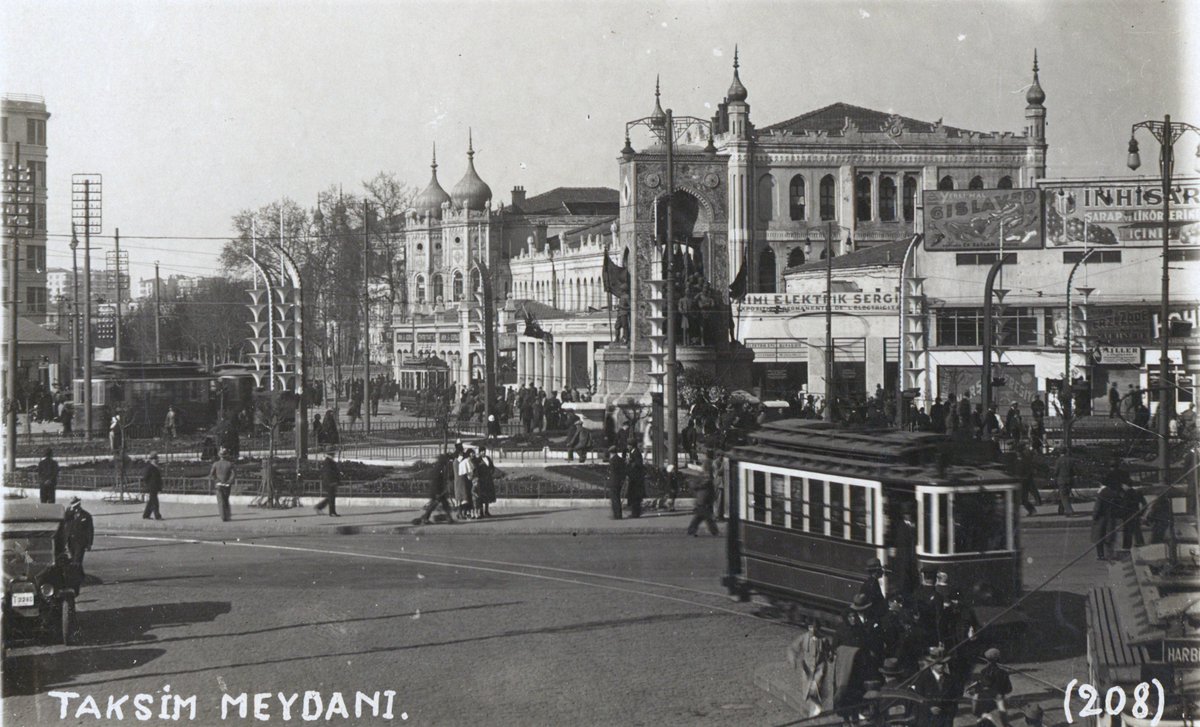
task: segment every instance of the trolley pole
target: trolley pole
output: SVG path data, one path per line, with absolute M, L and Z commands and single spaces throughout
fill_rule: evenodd
M 162 362 L 160 331 L 160 322 L 161 314 L 159 262 L 155 260 L 155 272 L 154 293 L 155 315 L 154 327 L 155 335 L 155 358 L 156 362 Z
M 370 212 L 369 203 L 364 201 L 363 207 L 364 223 L 363 272 L 363 294 L 364 328 L 363 348 L 364 364 L 363 393 L 363 404 L 365 408 L 365 429 L 369 434 L 371 427 L 370 370 L 370 318 L 369 263 L 369 234 Z

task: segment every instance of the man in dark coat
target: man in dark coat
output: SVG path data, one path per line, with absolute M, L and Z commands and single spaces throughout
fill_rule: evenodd
M 1114 549 L 1116 534 L 1116 529 L 1120 521 L 1120 514 L 1122 510 L 1122 496 L 1119 485 L 1115 486 L 1107 478 L 1097 495 L 1092 514 L 1092 529 L 1091 534 L 1096 550 L 1098 560 L 1108 560 L 1115 556 Z
M 1017 443 L 1015 463 L 1015 474 L 1021 488 L 1021 501 L 1028 515 L 1032 516 L 1037 511 L 1035 506 L 1042 505 L 1042 499 L 1034 480 L 1034 467 L 1032 450 L 1028 442 L 1021 441 Z
M 1121 473 L 1125 475 L 1122 485 L 1121 498 L 1121 512 L 1122 548 L 1127 550 L 1134 546 L 1141 546 L 1145 543 L 1141 527 L 1141 519 L 1146 516 L 1147 500 L 1129 479 L 1127 474 Z
M 993 647 L 986 650 L 983 656 L 984 665 L 976 675 L 975 678 L 965 691 L 972 696 L 973 716 L 979 717 L 998 709 L 1002 711 L 1006 710 L 1005 699 L 1013 688 L 1007 671 L 999 663 L 1001 656 L 999 649 Z
M 953 727 L 954 719 L 957 708 L 957 691 L 949 673 L 949 661 L 941 648 L 931 650 L 928 668 L 921 670 L 911 687 L 926 700 L 925 708 L 919 716 L 918 723 L 919 727 Z
M 891 565 L 894 569 L 894 580 L 892 590 L 909 596 L 917 586 L 917 569 L 916 550 L 917 532 L 914 514 L 914 507 L 912 503 L 903 503 L 901 510 L 901 519 L 894 525 L 893 542 L 895 553 L 891 560 Z
M 693 484 L 694 507 L 692 519 L 687 530 L 688 535 L 697 536 L 699 526 L 705 523 L 711 535 L 716 536 L 720 534 L 714 517 L 713 508 L 715 500 L 715 490 L 711 459 L 705 458 L 702 476 Z
M 620 450 L 613 447 L 608 450 L 609 458 L 609 468 L 608 491 L 611 509 L 611 519 L 622 519 L 622 491 L 626 475 L 626 464 Z
M 41 503 L 56 503 L 56 491 L 58 483 L 59 465 L 53 457 L 53 451 L 47 447 L 43 459 L 39 461 L 37 468 Z
M 162 490 L 163 484 L 161 471 L 158 465 L 158 453 L 151 453 L 148 458 L 147 464 L 142 477 L 142 483 L 143 489 L 147 496 L 147 503 L 143 513 L 143 519 L 148 519 L 152 516 L 157 520 L 163 520 L 159 508 L 159 494 Z
M 1121 398 L 1116 382 L 1112 383 L 1108 393 L 1109 409 L 1110 407 L 1109 418 L 1115 418 L 1119 417 L 1120 404 Z
M 1075 471 L 1073 459 L 1069 451 L 1062 449 L 1059 456 L 1054 465 L 1052 476 L 1052 481 L 1058 492 L 1059 499 L 1058 508 L 1058 514 L 1065 514 L 1069 516 L 1075 514 L 1070 500 L 1073 488 Z
M 329 445 L 336 445 L 340 443 L 340 434 L 338 428 L 337 420 L 332 409 L 327 409 L 322 424 L 321 430 L 324 436 L 325 443 Z
M 71 563 L 82 568 L 85 552 L 91 549 L 94 541 L 94 523 L 91 515 L 82 508 L 81 500 L 77 497 L 72 497 L 56 536 L 57 545 L 58 549 L 69 557 Z
M 592 444 L 592 433 L 584 427 L 582 420 L 575 420 L 573 427 L 574 427 L 566 442 L 567 454 L 567 461 L 570 462 L 574 460 L 574 456 L 578 453 L 580 463 L 585 463 L 587 454 Z
M 341 473 L 334 459 L 334 448 L 328 448 L 320 468 L 320 480 L 323 493 L 325 497 L 315 505 L 315 511 L 322 512 L 327 505 L 330 516 L 335 517 L 339 516 L 336 510 L 336 497 L 341 478 Z
M 867 616 L 871 619 L 878 620 L 887 610 L 887 603 L 881 585 L 881 580 L 884 576 L 886 570 L 878 558 L 871 558 L 866 564 L 867 577 L 861 585 L 859 593 L 867 598 L 870 606 Z
M 646 471 L 643 457 L 639 446 L 635 442 L 629 452 L 627 471 L 628 486 L 626 494 L 626 499 L 631 513 L 630 517 L 637 518 L 642 515 L 642 502 L 645 496 L 645 477 Z
M 452 524 L 456 522 L 452 514 L 452 510 L 447 492 L 448 474 L 451 457 L 450 453 L 443 453 L 432 466 L 429 475 L 429 484 L 427 492 L 429 500 L 423 509 L 422 515 L 411 522 L 415 525 L 430 524 L 432 512 L 440 506 L 444 513 L 447 523 Z

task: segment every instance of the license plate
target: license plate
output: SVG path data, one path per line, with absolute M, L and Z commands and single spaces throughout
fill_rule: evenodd
M 34 604 L 34 593 L 14 593 L 12 596 L 12 607 L 32 607 Z

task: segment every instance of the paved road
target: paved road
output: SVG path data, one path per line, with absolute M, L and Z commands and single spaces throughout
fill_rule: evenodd
M 94 695 L 103 711 L 109 695 L 153 694 L 156 706 L 168 684 L 172 694 L 198 697 L 195 724 L 240 723 L 221 720 L 221 695 L 247 693 L 266 692 L 303 695 L 292 706 L 292 721 L 299 722 L 304 691 L 317 691 L 327 711 L 334 692 L 342 692 L 354 716 L 354 691 L 395 690 L 391 719 L 332 719 L 342 724 L 783 724 L 798 716 L 753 686 L 753 671 L 763 663 L 780 660 L 794 629 L 755 616 L 755 605 L 731 603 L 720 591 L 724 541 L 675 535 L 571 536 L 281 536 L 229 541 L 180 539 L 177 533 L 101 536 L 88 564 L 91 583 L 80 598 L 82 643 L 74 648 L 20 646 L 5 665 L 3 709 L 8 724 L 99 724 L 93 717 L 74 718 L 82 697 L 71 702 L 64 721 L 50 689 Z M 1036 679 L 1057 684 L 1082 674 L 1082 643 L 1076 635 L 1047 636 L 1062 630 L 1055 617 L 1046 619 L 1045 645 L 1027 666 Z M 1039 582 L 1079 551 L 1085 531 L 1046 531 L 1026 535 L 1028 583 Z M 1071 626 L 1082 628 L 1079 594 L 1103 572 L 1089 556 L 1034 605 L 1046 617 L 1058 610 Z M 1019 691 L 1052 703 L 1052 693 L 1034 679 L 1013 679 Z M 267 711 L 278 722 L 284 715 L 278 697 L 272 697 Z M 127 701 L 125 720 L 136 721 Z

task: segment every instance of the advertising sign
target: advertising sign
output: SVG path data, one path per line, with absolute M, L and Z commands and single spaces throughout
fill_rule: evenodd
M 1093 349 L 1092 357 L 1095 364 L 1109 366 L 1140 366 L 1142 349 L 1137 346 L 1106 346 L 1102 345 Z
M 1000 249 L 1002 234 L 1004 250 L 1037 249 L 1043 246 L 1040 225 L 1040 189 L 991 189 L 987 190 L 924 190 L 923 195 L 923 208 L 926 251 L 988 251 Z
M 1177 667 L 1193 667 L 1200 666 L 1200 639 L 1178 638 L 1163 638 L 1163 661 Z
M 811 294 L 747 294 L 740 304 L 740 310 L 748 312 L 756 311 L 767 312 L 790 313 L 825 311 L 826 307 L 826 294 L 822 292 Z M 832 296 L 832 309 L 836 312 L 894 312 L 898 310 L 899 302 L 899 294 L 895 292 L 834 292 Z
M 993 377 L 1002 377 L 1006 380 L 1004 386 L 993 388 L 993 402 L 997 407 L 998 411 L 1003 412 L 1011 401 L 1015 400 L 1027 405 L 1039 394 L 1035 366 L 1023 366 L 1006 365 L 992 367 Z M 942 365 L 937 368 L 938 395 L 944 399 L 952 393 L 960 397 L 965 395 L 977 403 L 982 395 L 982 371 L 979 365 L 968 366 Z
M 1089 306 L 1087 312 L 1087 324 L 1090 336 L 1105 344 L 1143 344 L 1153 339 L 1153 332 L 1154 309 L 1148 307 L 1126 306 Z
M 1162 212 L 1163 198 L 1161 184 L 1157 179 L 1073 181 L 1045 185 L 1045 232 L 1048 247 L 1157 247 L 1162 245 Z M 1170 195 L 1170 244 L 1182 246 L 1200 246 L 1200 179 L 1181 179 L 1173 184 Z

